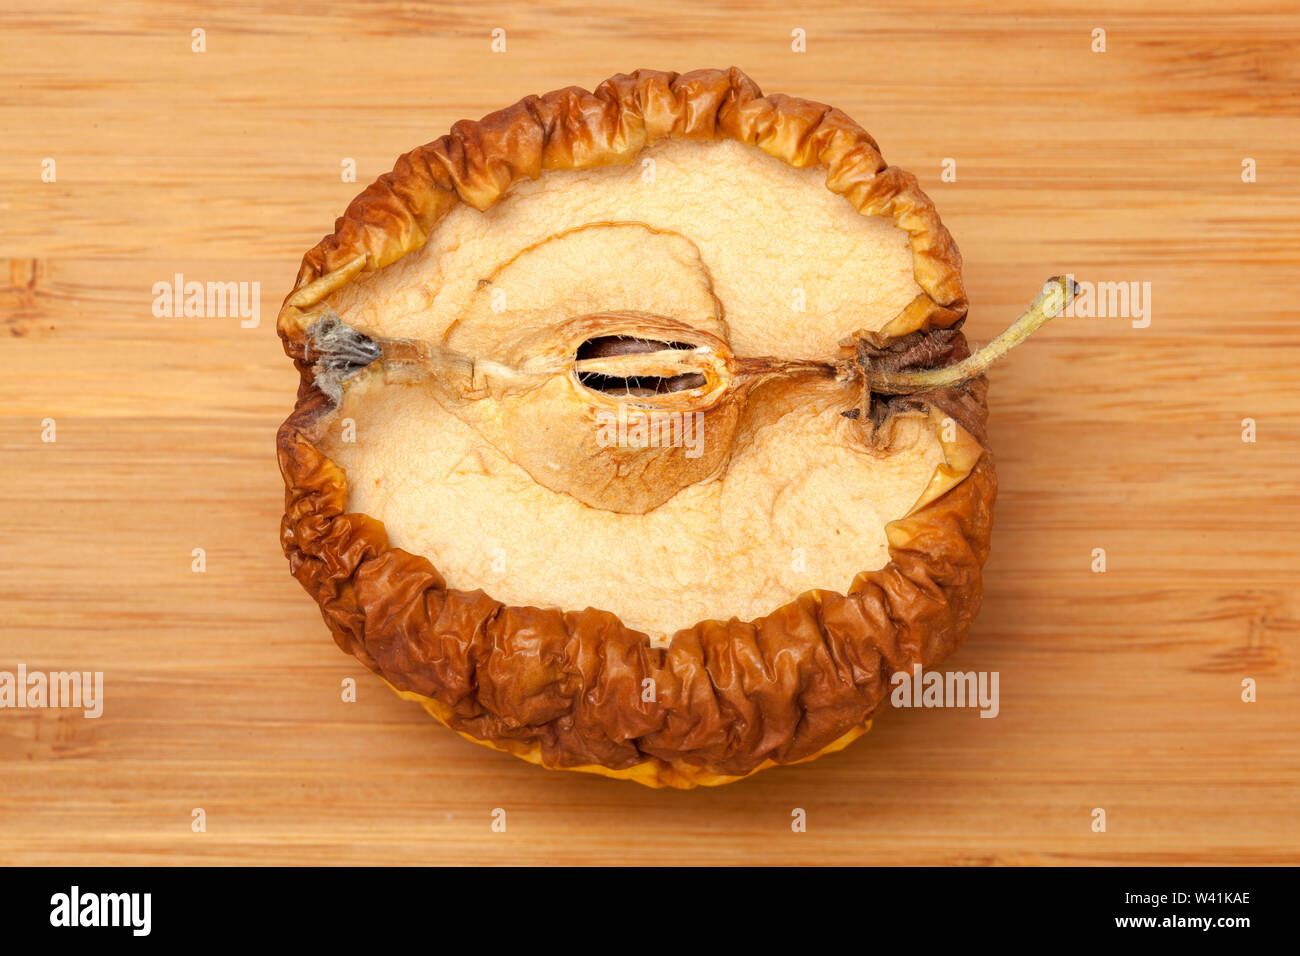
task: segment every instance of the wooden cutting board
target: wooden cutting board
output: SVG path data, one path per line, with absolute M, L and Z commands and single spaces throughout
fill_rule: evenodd
M 1300 501 L 1300 341 L 1295 320 L 1300 182 L 1296 6 L 1289 3 L 1010 4 L 999 14 L 966 0 L 906 4 L 906 12 L 784 2 L 612 4 L 331 3 L 316 13 L 276 12 L 259 3 L 78 5 L 17 0 L 0 17 L 0 358 L 7 373 L 0 381 L 0 669 L 103 671 L 104 711 L 96 720 L 70 710 L 0 709 L 0 863 L 1299 863 Z M 1148 325 L 1122 316 L 1060 319 L 995 371 L 989 399 L 1001 490 L 983 614 L 950 668 L 1000 673 L 1000 716 L 981 720 L 973 710 L 893 710 L 847 752 L 716 790 L 673 792 L 537 768 L 459 739 L 338 652 L 277 548 L 282 496 L 272 436 L 291 405 L 296 379 L 274 335 L 274 316 L 303 255 L 356 193 L 404 151 L 521 96 L 641 67 L 682 70 L 732 64 L 764 87 L 838 105 L 871 131 L 890 161 L 915 171 L 963 250 L 976 341 L 1000 331 L 1053 272 L 1100 282 L 1150 283 Z M 260 320 L 154 317 L 154 283 L 191 279 L 259 283 Z M 356 678 L 358 701 L 340 699 L 344 679 Z M 506 52 L 491 51 L 493 29 L 505 30 Z

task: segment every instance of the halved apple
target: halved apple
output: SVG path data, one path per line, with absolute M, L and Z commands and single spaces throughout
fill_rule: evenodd
M 956 247 L 911 175 L 885 165 L 872 138 L 839 111 L 801 100 L 763 94 L 737 71 L 643 72 L 528 99 L 412 152 L 350 205 L 334 232 L 308 254 L 278 324 L 302 377 L 297 407 L 278 435 L 287 492 L 282 541 L 294 574 L 318 601 L 338 644 L 462 735 L 542 764 L 679 787 L 720 783 L 838 749 L 867 729 L 895 671 L 934 666 L 961 643 L 978 608 L 996 484 L 984 445 L 984 357 L 971 359 L 959 327 L 967 309 Z

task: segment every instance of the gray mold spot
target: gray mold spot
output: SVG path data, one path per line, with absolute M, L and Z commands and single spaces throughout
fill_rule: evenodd
M 342 322 L 338 315 L 328 311 L 308 329 L 308 353 L 316 358 L 313 367 L 315 385 L 337 405 L 342 398 L 342 383 L 362 369 L 382 357 L 382 350 L 378 343 Z

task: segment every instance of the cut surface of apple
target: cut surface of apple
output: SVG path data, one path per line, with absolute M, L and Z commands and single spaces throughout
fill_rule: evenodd
M 724 324 L 737 353 L 805 358 L 832 357 L 843 337 L 857 329 L 879 330 L 922 292 L 915 280 L 909 235 L 887 215 L 861 215 L 846 198 L 827 190 L 824 168 L 796 169 L 752 146 L 731 141 L 669 140 L 643 150 L 635 163 L 591 169 L 547 170 L 536 179 L 518 181 L 486 211 L 460 203 L 436 224 L 425 244 L 399 261 L 340 290 L 332 304 L 344 322 L 358 329 L 400 338 L 468 337 L 454 328 L 459 321 L 497 327 L 496 336 L 511 336 L 520 322 L 618 309 L 638 310 Z M 512 259 L 526 254 L 530 260 L 522 269 Z
M 500 372 L 481 381 L 387 381 L 381 364 L 347 382 L 337 412 L 321 422 L 321 448 L 348 475 L 348 508 L 383 520 L 393 546 L 429 557 L 454 588 L 482 588 L 506 604 L 605 609 L 659 641 L 700 619 L 758 618 L 813 587 L 845 591 L 857 573 L 888 563 L 885 524 L 906 514 L 922 495 L 944 455 L 927 415 L 915 412 L 899 422 L 887 455 L 868 449 L 861 421 L 843 416 L 861 403 L 859 384 L 797 375 L 730 384 L 744 396 L 685 396 L 671 409 L 657 409 L 615 381 L 590 389 L 570 373 L 583 342 L 611 337 L 682 341 L 696 331 L 720 338 L 737 358 L 840 358 L 840 343 L 858 329 L 879 330 L 917 295 L 906 233 L 885 216 L 862 216 L 813 170 L 796 170 L 742 143 L 675 141 L 646 151 L 648 164 L 549 173 L 515 187 L 486 213 L 462 205 L 438 224 L 423 249 L 338 297 L 338 318 L 371 338 L 428 340 Z M 549 374 L 512 375 L 506 370 L 535 364 L 559 349 Z M 736 421 L 720 422 L 711 412 L 730 398 L 744 404 Z M 601 408 L 632 421 L 633 428 L 602 428 Z M 606 493 L 595 506 L 581 498 L 598 481 Z M 638 502 L 659 490 L 672 495 L 644 511 Z M 591 315 L 577 341 L 564 326 Z M 548 469 L 571 479 L 571 490 L 547 480 Z

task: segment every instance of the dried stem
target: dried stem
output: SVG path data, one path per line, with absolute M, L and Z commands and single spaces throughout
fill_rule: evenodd
M 909 394 L 955 386 L 985 373 L 990 366 L 1039 328 L 1061 313 L 1079 289 L 1069 276 L 1057 276 L 1045 282 L 1043 290 L 1030 306 L 1011 326 L 989 343 L 962 361 L 946 367 L 911 371 L 885 371 L 863 366 L 865 381 L 871 392 L 882 394 Z

